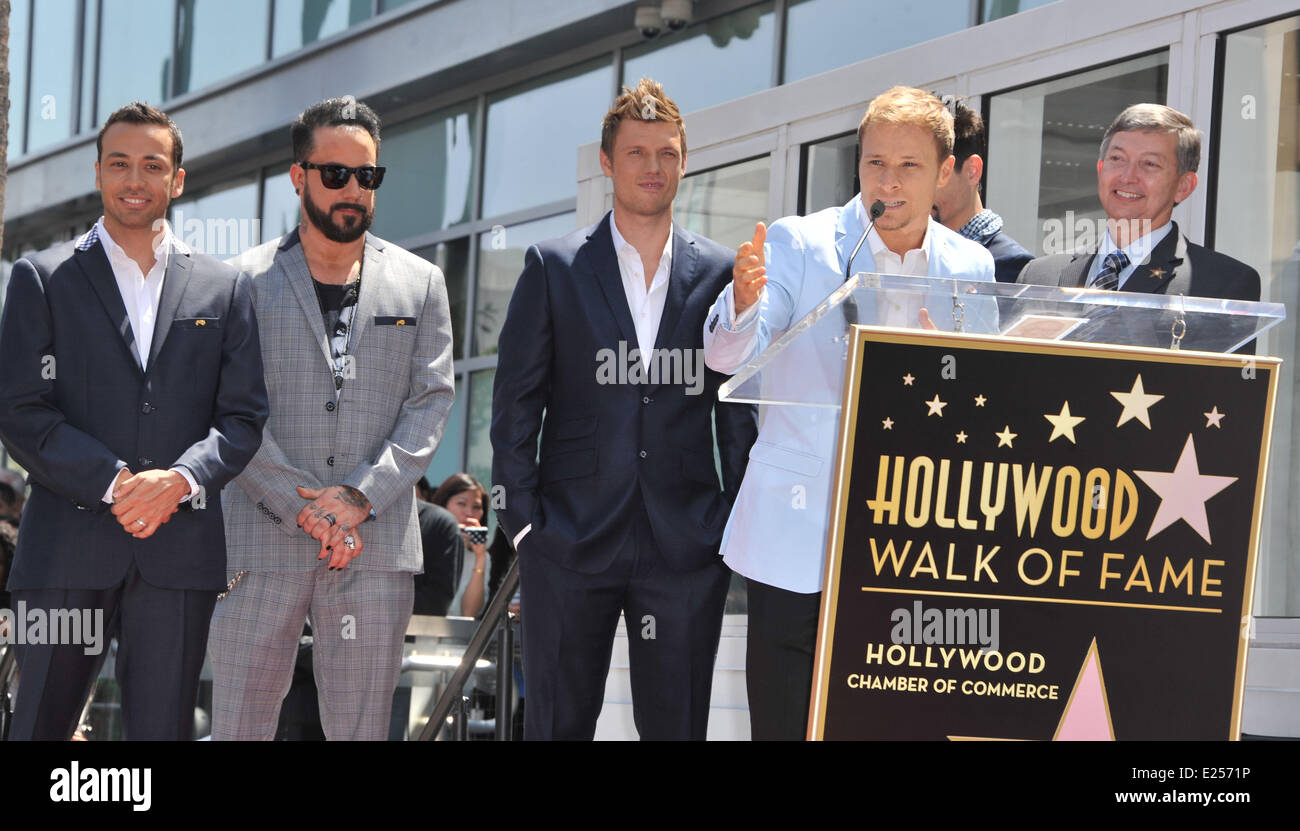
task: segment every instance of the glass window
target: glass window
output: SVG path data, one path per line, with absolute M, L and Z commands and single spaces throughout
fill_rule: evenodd
M 577 147 L 599 139 L 601 119 L 609 104 L 612 87 L 612 67 L 608 61 L 600 60 L 583 64 L 492 96 L 488 102 L 482 216 L 518 210 L 574 196 L 576 192 Z
M 101 122 L 118 108 L 136 99 L 159 106 L 169 95 L 175 3 L 165 0 L 102 0 L 102 14 L 96 115 Z
M 95 69 L 98 64 L 98 19 L 99 3 L 94 0 L 88 0 L 84 5 L 85 13 L 85 23 L 82 47 L 81 108 L 80 132 L 84 133 L 97 131 L 99 125 L 95 121 Z
M 774 25 L 773 3 L 766 2 L 695 25 L 676 33 L 666 33 L 660 39 L 626 49 L 623 76 L 623 84 L 633 88 L 641 77 L 647 77 L 659 81 L 682 112 L 692 112 L 768 88 L 771 84 Z
M 987 122 L 989 154 L 986 169 L 987 207 L 1003 216 L 1005 233 L 1037 255 L 1069 251 L 1088 243 L 1074 229 L 1094 229 L 1104 217 L 1097 195 L 1097 164 L 1101 139 L 1107 127 L 1122 110 L 1135 103 L 1167 101 L 1168 52 L 1161 52 L 992 96 Z
M 191 0 L 180 4 L 179 41 L 176 58 L 177 72 L 175 96 L 204 87 L 258 65 L 266 59 L 267 32 L 269 23 L 266 3 L 262 0 Z
M 674 202 L 674 219 L 687 229 L 733 248 L 753 236 L 756 221 L 768 221 L 768 196 L 770 172 L 770 157 L 764 157 L 688 176 L 682 181 Z
M 399 240 L 471 220 L 471 183 L 474 166 L 474 102 L 467 103 L 385 129 L 380 146 L 380 162 L 389 169 L 376 204 L 375 232 L 386 239 Z
M 432 461 L 425 475 L 435 491 L 447 477 L 464 470 L 461 452 L 464 432 L 465 386 L 465 375 L 457 375 L 455 380 L 456 396 L 445 426 L 443 435 L 437 447 Z
M 807 215 L 825 208 L 843 206 L 860 190 L 857 165 L 857 134 L 853 133 L 847 135 L 805 145 L 803 149 L 803 159 L 804 181 L 800 209 L 801 215 Z
M 340 32 L 369 18 L 371 13 L 371 0 L 276 0 L 274 8 L 273 57 L 278 57 Z
M 475 286 L 474 339 L 475 354 L 482 355 L 496 354 L 497 341 L 514 287 L 524 264 L 525 251 L 531 244 L 565 235 L 575 229 L 576 214 L 572 212 L 508 227 L 496 226 L 490 231 L 479 235 L 478 279 Z
M 381 13 L 387 11 L 407 5 L 416 1 L 414 0 L 379 0 L 379 9 Z
M 261 240 L 267 241 L 281 237 L 298 226 L 301 216 L 301 199 L 294 191 L 288 168 L 290 163 L 286 162 L 280 165 L 266 168 L 263 173 L 264 177 L 261 211 Z
M 972 6 L 969 0 L 907 0 L 892 4 L 869 3 L 858 0 L 794 0 L 788 5 L 784 78 L 787 83 L 871 58 L 966 28 L 971 25 Z
M 185 195 L 171 203 L 170 220 L 173 231 L 187 245 L 195 250 L 223 260 L 233 257 L 260 243 L 260 223 L 257 218 L 257 183 L 255 174 L 249 174 L 206 189 L 192 196 Z
M 413 252 L 419 256 L 438 266 L 442 271 L 445 279 L 449 302 L 453 340 L 453 356 L 458 359 L 464 356 L 464 332 L 466 324 L 466 307 L 468 278 L 469 238 L 464 238 L 444 242 Z
M 981 0 L 980 7 L 981 16 L 980 21 L 981 23 L 990 21 L 1049 4 L 1056 0 Z
M 1300 492 L 1300 422 L 1297 418 L 1295 363 L 1300 360 L 1296 316 L 1300 306 L 1300 16 L 1229 35 L 1225 38 L 1214 240 L 1215 248 L 1256 268 L 1262 279 L 1262 300 L 1286 304 L 1288 318 L 1261 338 L 1258 353 L 1283 357 L 1279 378 L 1254 614 L 1263 616 L 1300 617 L 1300 564 L 1295 553 L 1300 547 L 1300 534 L 1295 518 Z
M 492 446 L 490 440 L 490 430 L 493 386 L 495 375 L 495 368 L 472 373 L 468 394 L 468 437 L 466 471 L 491 491 Z M 485 516 L 484 524 L 490 524 Z
M 34 7 L 28 140 L 28 152 L 34 151 L 68 138 L 73 134 L 78 104 L 74 97 L 74 84 L 77 8 L 78 0 L 45 0 Z
M 24 155 L 23 140 L 26 117 L 26 86 L 30 0 L 13 0 L 10 13 L 9 59 L 8 64 L 10 75 L 9 97 L 10 101 L 7 156 L 12 159 Z

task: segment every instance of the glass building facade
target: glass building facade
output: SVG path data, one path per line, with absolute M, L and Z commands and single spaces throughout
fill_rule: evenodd
M 443 268 L 453 315 L 457 400 L 428 476 L 435 486 L 450 473 L 466 469 L 490 487 L 489 421 L 497 336 L 528 245 L 598 220 L 611 201 L 594 156 L 601 118 L 619 87 L 646 75 L 661 81 L 688 117 L 688 174 L 677 195 L 677 221 L 729 245 L 749 238 L 755 222 L 842 204 L 856 192 L 856 127 L 867 100 L 898 82 L 960 97 L 984 114 L 989 134 L 984 201 L 1004 217 L 1008 233 L 1037 254 L 1043 250 L 1047 224 L 1071 214 L 1081 221 L 1100 217 L 1094 169 L 1100 135 L 1118 111 L 1139 100 L 1166 103 L 1190 114 L 1207 137 L 1198 189 L 1175 216 L 1188 236 L 1253 265 L 1263 277 L 1263 299 L 1285 303 L 1291 318 L 1264 338 L 1259 351 L 1283 357 L 1256 608 L 1261 620 L 1300 621 L 1300 451 L 1293 366 L 1300 354 L 1294 317 L 1300 310 L 1300 164 L 1296 83 L 1300 17 L 1273 0 L 1194 4 L 1175 12 L 1132 4 L 1103 22 L 1085 0 L 950 0 L 885 4 L 852 0 L 699 0 L 692 25 L 647 41 L 633 28 L 631 4 L 598 0 L 559 4 L 520 4 L 479 0 L 13 0 L 10 22 L 9 197 L 2 282 L 14 257 L 83 232 L 100 214 L 93 186 L 94 134 L 106 114 L 136 98 L 168 108 L 187 135 L 187 193 L 172 206 L 179 233 L 188 220 L 233 220 L 242 234 L 203 243 L 216 254 L 281 235 L 298 223 L 298 204 L 289 182 L 288 124 L 301 108 L 327 94 L 353 94 L 375 106 L 385 123 L 380 158 L 390 172 L 378 196 L 374 232 Z M 1300 625 L 1281 623 L 1282 641 L 1300 645 Z M 494 14 L 522 14 L 508 26 L 483 26 Z M 1272 732 L 1300 736 L 1300 716 Z

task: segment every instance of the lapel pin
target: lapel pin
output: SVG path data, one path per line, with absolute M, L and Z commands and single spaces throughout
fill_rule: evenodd
M 1153 279 L 1161 279 L 1165 273 L 1164 269 L 1158 268 L 1154 268 L 1150 270 L 1149 276 Z

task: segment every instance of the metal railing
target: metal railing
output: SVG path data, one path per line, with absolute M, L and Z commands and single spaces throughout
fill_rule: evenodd
M 497 647 L 496 674 L 497 698 L 493 736 L 499 741 L 512 740 L 513 706 L 514 629 L 518 617 L 508 610 L 518 587 L 518 562 L 517 558 L 510 566 L 464 652 L 461 661 L 434 705 L 428 719 L 417 738 L 418 741 L 432 741 L 449 726 L 451 737 L 462 741 L 468 738 L 471 725 L 464 688 L 477 663 L 494 643 Z

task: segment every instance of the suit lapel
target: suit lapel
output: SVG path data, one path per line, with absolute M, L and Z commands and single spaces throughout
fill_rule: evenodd
M 1182 277 L 1179 282 L 1183 287 L 1183 294 L 1190 281 L 1190 266 L 1185 265 L 1187 262 L 1185 244 L 1176 224 L 1174 224 L 1166 235 L 1151 252 L 1146 261 L 1139 265 L 1121 288 L 1126 291 L 1146 293 L 1165 293 L 1167 288 L 1176 277 Z
M 581 249 L 598 285 L 601 289 L 629 350 L 637 346 L 638 341 L 622 282 L 621 274 L 613 246 L 610 224 L 612 212 L 606 216 Z
M 273 269 L 279 268 L 292 289 L 308 322 L 309 327 L 328 365 L 333 366 L 331 352 L 326 339 L 323 320 L 312 279 L 298 235 L 297 228 L 286 235 L 279 246 L 280 252 L 274 259 Z
M 170 330 L 182 297 L 191 278 L 193 260 L 190 254 L 173 245 L 169 253 L 167 266 L 164 275 L 159 304 L 147 367 L 152 369 Z
M 75 259 L 116 329 L 138 372 L 143 373 L 142 365 L 128 315 L 118 286 L 102 242 L 97 242 L 85 251 L 77 250 Z
M 1091 265 L 1096 255 L 1095 251 L 1075 251 L 1070 261 L 1062 270 L 1059 277 L 1058 286 L 1062 288 L 1084 288 Z
M 692 240 L 687 238 L 682 229 L 674 223 L 673 228 L 673 242 L 671 268 L 663 312 L 655 341 L 655 349 L 667 348 L 681 321 L 681 315 L 685 302 L 697 279 L 698 252 Z
M 350 350 L 360 343 L 362 333 L 367 326 L 372 323 L 376 310 L 376 294 L 380 290 L 379 275 L 384 274 L 384 252 L 382 241 L 367 232 L 361 272 L 361 284 L 358 296 L 357 308 L 353 319 L 350 346 Z M 406 313 L 399 310 L 397 313 Z

